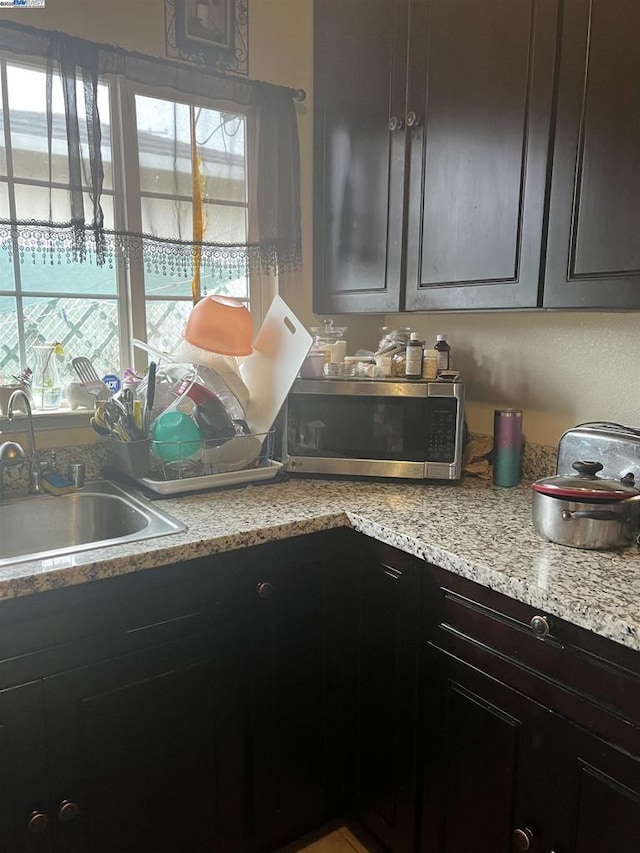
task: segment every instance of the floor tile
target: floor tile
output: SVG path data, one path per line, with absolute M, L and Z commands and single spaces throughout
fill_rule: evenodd
M 368 849 L 351 833 L 347 827 L 342 826 L 330 832 L 322 838 L 306 843 L 304 839 L 300 842 L 300 846 L 294 844 L 286 847 L 281 853 L 371 853 Z

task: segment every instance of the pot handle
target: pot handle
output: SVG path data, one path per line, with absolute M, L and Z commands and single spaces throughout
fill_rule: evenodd
M 627 520 L 619 513 L 605 510 L 591 510 L 577 511 L 563 510 L 562 515 L 563 520 L 583 519 L 589 519 L 607 521 L 611 520 L 619 521 L 623 521 Z

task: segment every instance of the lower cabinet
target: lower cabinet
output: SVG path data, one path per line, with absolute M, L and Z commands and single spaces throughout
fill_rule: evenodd
M 0 850 L 16 853 L 31 853 L 37 851 L 51 853 L 52 843 L 49 795 L 45 754 L 45 731 L 42 710 L 42 686 L 40 681 L 0 691 Z
M 395 853 L 408 853 L 416 849 L 417 787 L 417 755 L 416 751 L 419 590 L 422 562 L 391 547 L 361 539 L 357 593 L 351 622 L 354 659 L 354 673 L 347 686 L 354 694 L 355 791 L 354 812 L 360 822 L 387 847 Z
M 640 849 L 640 757 L 637 750 L 635 757 L 577 728 L 564 725 L 556 754 L 562 757 L 567 785 L 564 798 L 559 801 L 563 807 L 557 819 L 559 841 L 557 845 L 558 853 L 564 850 L 580 853 L 631 853 Z
M 245 735 L 245 686 L 246 652 L 236 631 L 213 631 L 47 678 L 44 682 L 44 713 L 47 725 L 52 818 L 56 849 L 68 853 L 139 853 L 144 850 L 162 853 L 241 850 L 247 847 L 247 747 Z
M 555 850 L 552 839 L 544 836 L 540 827 L 553 825 L 553 809 L 558 795 L 553 721 L 547 709 L 492 681 L 472 667 L 438 652 L 426 656 L 427 677 L 424 684 L 427 710 L 423 719 L 425 727 L 424 795 L 422 852 L 427 853 L 466 853 L 470 851 L 507 851 L 527 848 L 524 840 L 529 832 L 534 832 L 538 850 Z M 516 839 L 521 837 L 523 846 L 518 847 Z
M 334 811 L 330 778 L 332 764 L 331 739 L 326 703 L 329 690 L 333 693 L 339 676 L 328 664 L 329 646 L 337 640 L 342 627 L 334 618 L 334 602 L 341 600 L 341 585 L 347 576 L 341 571 L 347 558 L 347 543 L 340 530 L 335 536 L 312 535 L 283 543 L 273 543 L 249 549 L 247 570 L 253 592 L 250 629 L 252 654 L 251 669 L 252 701 L 251 731 L 253 774 L 255 793 L 255 837 L 258 850 L 272 850 L 322 824 Z
M 250 850 L 250 793 L 248 719 L 248 647 L 233 611 L 238 596 L 233 584 L 223 583 L 234 561 L 220 558 L 220 574 L 214 573 L 208 560 L 0 603 L 0 749 L 0 849 L 9 853 L 141 853 L 196 853 Z M 11 685 L 22 677 L 30 683 Z
M 391 853 L 490 853 L 529 850 L 533 853 L 636 853 L 640 848 L 640 655 L 347 529 L 339 529 L 0 603 L 0 849 L 9 853 L 260 853 L 274 850 L 337 816 L 354 818 Z
M 345 801 L 334 787 L 335 745 L 342 732 L 343 675 L 328 662 L 337 660 L 344 624 L 340 586 L 348 577 L 348 530 L 307 536 L 9 602 L 0 602 L 0 823 L 0 849 L 9 853 L 143 853 L 238 853 L 273 850 L 341 812 Z M 333 717 L 328 713 L 329 693 L 336 702 Z
M 430 566 L 424 575 L 423 610 L 429 625 L 423 636 L 421 687 L 422 799 L 421 853 L 456 853 L 530 850 L 536 853 L 631 853 L 640 849 L 640 665 L 634 652 Z

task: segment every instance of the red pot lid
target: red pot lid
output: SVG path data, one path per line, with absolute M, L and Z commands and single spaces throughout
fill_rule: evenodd
M 591 461 L 577 461 L 572 466 L 577 473 L 569 475 L 560 475 L 538 480 L 533 485 L 533 489 L 537 492 L 559 498 L 565 498 L 577 501 L 619 501 L 640 495 L 640 491 L 633 485 L 633 478 L 620 480 L 611 479 L 597 476 L 597 472 L 603 469 L 602 463 Z

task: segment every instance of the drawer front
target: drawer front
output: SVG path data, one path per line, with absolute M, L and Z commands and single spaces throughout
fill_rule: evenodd
M 229 552 L 166 566 L 0 602 L 0 689 L 99 660 L 132 652 L 147 646 L 171 641 L 247 619 L 247 604 L 249 597 L 243 552 Z
M 502 595 L 430 566 L 427 570 L 429 582 L 425 584 L 424 607 L 430 615 L 429 643 L 457 657 L 606 737 L 627 746 L 636 754 L 640 754 L 640 654 Z

